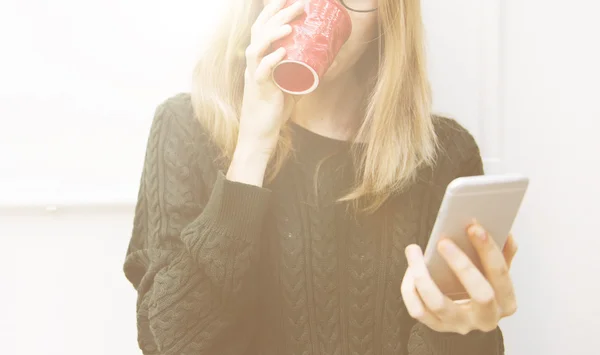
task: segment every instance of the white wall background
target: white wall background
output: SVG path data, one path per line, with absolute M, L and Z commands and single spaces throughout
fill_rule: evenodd
M 0 70 L 0 117 L 10 122 L 10 129 L 0 129 L 0 147 L 2 151 L 2 181 L 11 181 L 7 193 L 14 192 L 16 201 L 23 200 L 22 189 L 37 188 L 29 195 L 53 199 L 80 201 L 130 199 L 138 178 L 146 136 L 155 106 L 167 97 L 179 91 L 188 91 L 191 69 L 204 39 L 209 35 L 215 19 L 214 13 L 221 8 L 218 2 L 181 0 L 165 1 L 116 0 L 82 1 L 7 0 L 0 3 L 0 32 L 3 48 Z M 18 149 L 18 154 L 6 154 Z
M 598 354 L 597 338 L 600 327 L 599 279 L 600 275 L 598 225 L 600 190 L 600 109 L 598 104 L 600 75 L 600 24 L 597 20 L 600 4 L 584 0 L 558 1 L 509 0 L 505 4 L 502 37 L 503 54 L 502 107 L 504 120 L 503 131 L 504 136 L 503 157 L 507 167 L 525 172 L 533 182 L 518 225 L 521 249 L 514 271 L 521 301 L 519 315 L 505 322 L 510 346 L 513 354 Z
M 0 268 L 1 342 L 5 354 L 136 354 L 134 307 L 136 296 L 121 272 L 149 124 L 156 104 L 176 92 L 189 90 L 189 74 L 203 41 L 210 33 L 218 3 L 186 0 L 160 1 L 77 1 L 8 0 L 0 3 L 0 129 Z M 596 353 L 593 340 L 600 328 L 597 278 L 600 268 L 595 261 L 600 245 L 596 224 L 600 194 L 600 145 L 596 136 L 600 129 L 600 109 L 597 103 L 600 74 L 600 25 L 596 20 L 600 5 L 588 0 L 557 1 L 513 0 L 423 0 L 436 108 L 461 120 L 477 137 L 485 157 L 488 172 L 517 171 L 528 174 L 533 182 L 514 231 L 522 248 L 512 270 L 520 299 L 520 312 L 503 322 L 508 355 Z

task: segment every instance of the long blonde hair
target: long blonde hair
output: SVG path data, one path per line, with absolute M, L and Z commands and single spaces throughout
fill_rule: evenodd
M 366 105 L 364 120 L 355 137 L 355 141 L 366 142 L 366 149 L 353 150 L 357 174 L 357 186 L 339 201 L 351 201 L 361 211 L 369 213 L 378 209 L 392 194 L 402 191 L 414 181 L 418 169 L 424 165 L 433 165 L 437 149 L 437 139 L 430 110 L 431 102 L 430 89 L 426 69 L 420 0 L 379 0 L 379 35 L 376 57 L 379 64 L 375 69 L 374 80 Z M 231 159 L 236 145 L 243 92 L 245 62 L 244 51 L 250 41 L 250 29 L 262 8 L 262 0 L 229 0 L 234 2 L 229 9 L 228 16 L 222 21 L 205 52 L 195 68 L 192 101 L 196 115 L 200 122 L 211 134 L 214 141 L 220 149 L 225 160 Z M 284 127 L 267 171 L 267 183 L 275 177 L 290 154 L 292 145 L 289 129 Z

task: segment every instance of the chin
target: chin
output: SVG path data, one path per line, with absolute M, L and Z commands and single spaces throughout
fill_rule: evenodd
M 335 72 L 329 71 L 327 71 L 323 77 L 320 79 L 321 83 L 327 83 L 332 81 L 336 77 Z
M 329 68 L 325 74 L 322 79 L 323 82 L 330 82 L 340 76 L 340 74 L 344 72 L 344 68 L 338 64 L 339 63 L 334 61 L 330 68 Z
M 325 74 L 321 79 L 321 81 L 327 83 L 335 80 L 341 77 L 345 74 L 353 70 L 357 61 L 347 61 L 342 59 L 338 57 L 332 64 Z

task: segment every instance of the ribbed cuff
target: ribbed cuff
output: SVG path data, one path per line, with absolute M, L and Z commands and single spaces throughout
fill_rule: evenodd
M 474 331 L 466 335 L 448 332 L 437 332 L 426 326 L 418 322 L 412 329 L 409 341 L 409 355 L 453 355 L 457 354 L 466 355 L 504 355 L 504 350 L 503 339 L 499 328 L 487 333 L 479 331 Z M 420 349 L 430 349 L 426 353 Z
M 230 235 L 239 237 L 243 236 L 256 234 L 261 228 L 263 223 L 266 211 L 269 205 L 271 191 L 265 188 L 227 180 L 223 172 L 219 171 L 210 197 L 202 215 L 203 222 L 211 227 L 211 229 L 216 229 Z

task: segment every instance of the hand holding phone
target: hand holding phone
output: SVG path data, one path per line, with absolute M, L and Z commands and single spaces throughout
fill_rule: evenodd
M 443 294 L 454 300 L 468 299 L 469 295 L 454 273 L 449 267 L 446 261 L 438 252 L 437 245 L 442 238 L 447 238 L 453 241 L 471 260 L 483 274 L 481 262 L 477 253 L 467 235 L 467 228 L 475 221 L 481 225 L 489 234 L 501 250 L 504 246 L 520 207 L 529 183 L 528 178 L 520 175 L 483 175 L 457 178 L 448 185 L 424 255 L 424 259 L 432 279 Z

